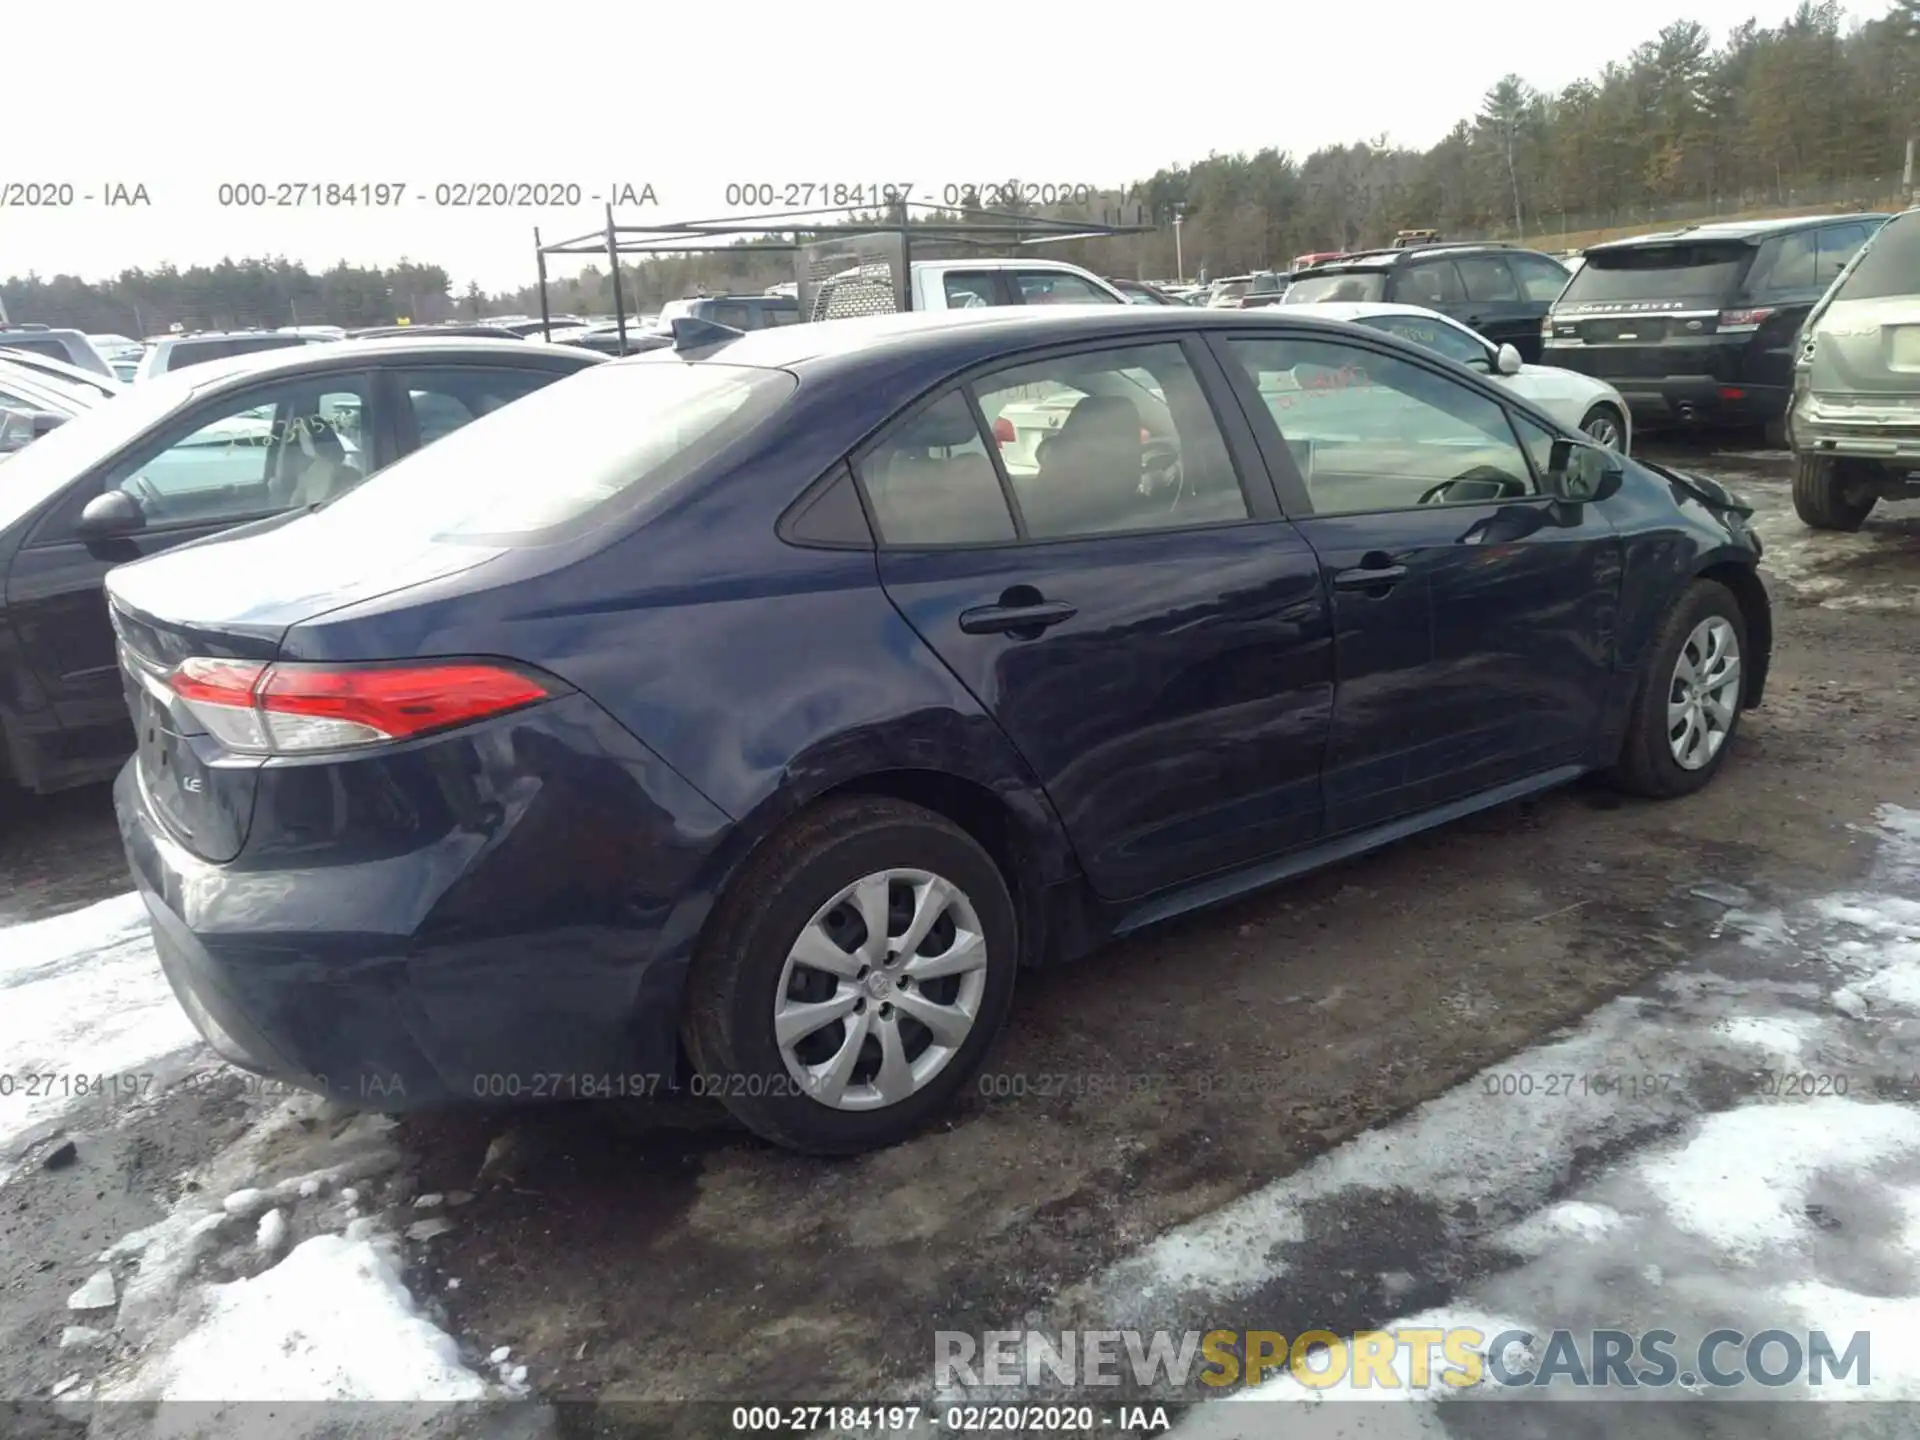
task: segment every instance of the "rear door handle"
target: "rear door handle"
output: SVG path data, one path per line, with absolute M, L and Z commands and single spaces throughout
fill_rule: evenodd
M 1389 588 L 1406 576 L 1408 572 L 1406 565 L 1389 565 L 1376 568 L 1356 568 L 1336 573 L 1333 582 L 1337 590 L 1368 590 Z
M 1071 619 L 1077 614 L 1077 607 L 1065 602 L 1040 602 L 1026 605 L 992 605 L 973 608 L 962 612 L 959 617 L 959 627 L 965 634 L 987 634 L 1029 631 L 1036 633 Z

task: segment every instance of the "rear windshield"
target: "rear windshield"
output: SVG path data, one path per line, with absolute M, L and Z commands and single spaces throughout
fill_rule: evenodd
M 634 506 L 668 489 L 722 449 L 756 428 L 785 402 L 799 382 L 785 371 L 674 360 L 595 365 L 485 415 L 377 473 L 317 514 L 313 520 L 474 544 L 539 544 L 565 539 L 600 522 L 606 510 Z
M 1384 299 L 1387 275 L 1383 270 L 1311 274 L 1297 279 L 1285 289 L 1283 303 L 1290 304 L 1339 301 L 1344 302 L 1378 302 Z
M 1888 221 L 1867 241 L 1852 270 L 1841 282 L 1834 296 L 1834 300 L 1866 300 L 1920 295 L 1920 212 L 1900 214 Z
M 302 345 L 308 342 L 303 337 L 290 335 L 263 335 L 259 336 L 223 338 L 215 340 L 178 342 L 167 355 L 167 369 L 171 371 L 218 359 Z
M 1560 298 L 1559 304 L 1699 298 L 1716 300 L 1731 294 L 1738 286 L 1755 248 L 1740 242 L 1699 242 L 1688 244 L 1638 246 L 1589 252 Z

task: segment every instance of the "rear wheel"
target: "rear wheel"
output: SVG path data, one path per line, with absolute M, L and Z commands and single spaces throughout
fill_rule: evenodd
M 1732 592 L 1717 582 L 1703 580 L 1692 583 L 1669 613 L 1647 655 L 1629 715 L 1620 758 L 1610 777 L 1624 790 L 1656 799 L 1686 795 L 1705 787 L 1721 765 L 1742 713 L 1745 683 L 1743 669 L 1747 640 L 1744 616 Z
M 689 977 L 683 1032 L 700 1090 L 718 1099 L 748 1128 L 779 1145 L 816 1154 L 850 1154 L 904 1141 L 947 1108 L 981 1066 L 1010 1006 L 1018 951 L 1017 915 L 1007 885 L 991 857 L 965 832 L 933 812 L 885 797 L 853 797 L 827 803 L 798 819 L 747 865 L 717 909 Z
M 1592 407 L 1581 420 L 1580 429 L 1597 443 L 1609 449 L 1620 451 L 1623 447 L 1626 432 L 1624 419 L 1612 405 L 1601 403 Z
M 1794 509 L 1801 520 L 1811 528 L 1838 531 L 1858 531 L 1879 498 L 1873 483 L 1876 477 L 1871 463 L 1802 453 L 1794 458 L 1793 493 Z

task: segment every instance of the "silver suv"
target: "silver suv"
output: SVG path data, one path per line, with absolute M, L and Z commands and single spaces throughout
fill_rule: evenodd
M 333 336 L 273 331 L 238 331 L 234 332 L 203 332 L 163 337 L 150 344 L 136 372 L 136 380 L 146 380 L 199 363 L 259 352 L 320 343 L 336 343 Z
M 84 333 L 74 329 L 52 328 L 42 325 L 21 325 L 13 327 L 0 326 L 0 347 L 63 362 L 112 380 L 116 379 L 112 368 Z
M 1911 209 L 1886 221 L 1843 269 L 1803 323 L 1797 339 L 1787 429 L 1794 456 L 1793 492 L 1796 512 L 1813 529 L 1856 531 L 1879 500 L 1920 496 L 1913 472 L 1920 469 L 1920 209 Z

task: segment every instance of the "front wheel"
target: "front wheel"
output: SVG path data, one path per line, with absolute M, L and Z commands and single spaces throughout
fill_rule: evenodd
M 849 797 L 806 812 L 747 865 L 723 898 L 688 976 L 683 1033 L 698 1086 L 761 1137 L 808 1154 L 849 1154 L 880 1148 L 908 1139 L 949 1105 L 979 1070 L 1009 1009 L 1018 959 L 1017 912 L 995 861 L 969 835 L 936 813 L 886 797 Z
M 1653 798 L 1675 797 L 1701 790 L 1721 767 L 1742 713 L 1745 687 L 1744 665 L 1748 635 L 1743 614 L 1732 592 L 1718 582 L 1699 580 L 1690 585 L 1667 616 L 1645 659 L 1629 715 L 1621 755 L 1610 776 L 1623 790 Z
M 1620 451 L 1624 449 L 1626 430 L 1625 422 L 1620 414 L 1613 406 L 1603 403 L 1592 407 L 1583 418 L 1579 428 L 1595 442 L 1611 450 Z

